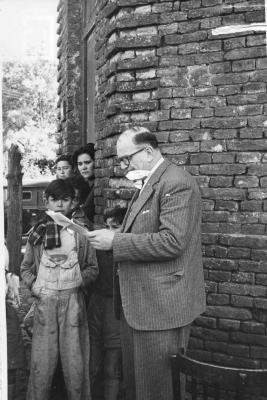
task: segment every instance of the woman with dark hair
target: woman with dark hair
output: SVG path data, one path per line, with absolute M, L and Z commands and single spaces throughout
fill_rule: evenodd
M 74 152 L 73 157 L 73 163 L 75 166 L 77 173 L 82 176 L 82 177 L 88 186 L 88 193 L 85 201 L 81 206 L 85 213 L 88 219 L 93 222 L 94 214 L 94 143 L 88 143 L 88 144 L 80 148 Z

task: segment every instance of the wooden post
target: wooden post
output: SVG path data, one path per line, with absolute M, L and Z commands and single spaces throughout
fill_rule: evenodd
M 21 154 L 17 145 L 12 145 L 8 153 L 8 176 L 7 174 L 8 187 L 7 202 L 8 200 L 7 215 L 7 245 L 10 257 L 9 268 L 10 272 L 13 272 L 19 274 L 21 259 L 22 226 L 22 177 Z
M 4 245 L 4 207 L 3 188 L 4 184 L 3 179 L 4 174 L 3 173 L 4 169 L 3 162 L 3 140 L 2 117 L 2 62 L 1 51 L 0 54 L 0 247 L 1 261 L 2 259 L 0 270 L 0 317 L 1 321 L 0 330 L 0 393 L 0 399 L 8 399 L 7 386 L 7 344 L 6 317 L 5 295 L 6 285 L 5 272 L 3 267 Z M 0 0 L 0 24 L 2 17 L 2 9 L 1 5 L 2 1 Z

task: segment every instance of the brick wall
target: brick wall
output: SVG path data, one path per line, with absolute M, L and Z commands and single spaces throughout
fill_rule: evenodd
M 58 113 L 59 153 L 63 151 L 70 152 L 75 148 L 79 147 L 82 143 L 81 126 L 82 128 L 81 111 L 81 95 L 82 91 L 81 84 L 81 28 L 82 24 L 81 13 L 81 0 L 60 0 L 58 6 L 58 57 L 59 61 L 58 66 L 58 93 L 59 97 L 58 106 Z
M 203 199 L 203 245 L 208 309 L 204 316 L 200 317 L 193 328 L 190 344 L 191 354 L 203 360 L 210 360 L 224 364 L 251 367 L 267 366 L 267 338 L 266 333 L 267 311 L 267 135 L 264 126 L 267 108 L 266 82 L 267 78 L 267 62 L 265 42 L 265 33 L 253 32 L 223 36 L 212 36 L 212 29 L 225 25 L 259 22 L 264 21 L 264 1 L 214 0 L 168 1 L 142 0 L 122 0 L 110 1 L 98 0 L 99 9 L 96 24 L 96 50 L 97 72 L 96 113 L 97 146 L 96 161 L 96 200 L 97 221 L 101 220 L 103 209 L 117 204 L 125 205 L 131 196 L 132 189 L 122 175 L 115 157 L 115 145 L 118 134 L 126 127 L 134 123 L 146 126 L 157 134 L 163 154 L 175 163 L 189 170 L 198 179 Z

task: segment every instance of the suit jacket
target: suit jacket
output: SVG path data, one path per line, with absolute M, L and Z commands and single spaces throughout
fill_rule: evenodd
M 122 228 L 122 233 L 116 233 L 113 242 L 113 251 L 114 261 L 119 263 L 118 271 L 121 300 L 126 320 L 131 327 L 138 330 L 162 330 L 180 327 L 189 324 L 201 313 L 205 310 L 205 297 L 201 242 L 201 198 L 196 181 L 189 173 L 165 160 L 151 176 L 137 200 L 133 197 L 125 217 Z

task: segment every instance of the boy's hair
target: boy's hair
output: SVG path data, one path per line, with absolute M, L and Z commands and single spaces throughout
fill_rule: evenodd
M 85 202 L 89 193 L 90 193 L 90 188 L 89 186 L 82 176 L 75 175 L 66 179 L 65 181 L 70 182 L 72 186 L 74 189 L 78 189 L 79 191 L 80 202 L 81 204 Z
M 117 224 L 121 225 L 122 223 L 127 210 L 127 208 L 123 207 L 115 207 L 111 209 L 106 209 L 104 213 L 104 221 L 106 222 L 108 218 L 112 218 Z
M 61 155 L 56 159 L 55 164 L 57 165 L 58 162 L 62 161 L 66 161 L 71 165 L 69 166 L 73 167 L 73 163 L 72 156 L 68 154 L 65 154 Z
M 50 196 L 57 200 L 58 199 L 63 199 L 67 197 L 69 197 L 73 199 L 75 196 L 75 192 L 73 187 L 71 183 L 66 180 L 60 179 L 56 179 L 49 183 L 44 193 L 46 200 L 48 200 L 49 196 Z
M 74 153 L 72 157 L 72 161 L 75 166 L 77 163 L 78 156 L 84 154 L 88 154 L 91 158 L 93 161 L 95 158 L 95 156 L 94 143 L 87 143 L 85 146 L 81 147 L 77 150 Z

